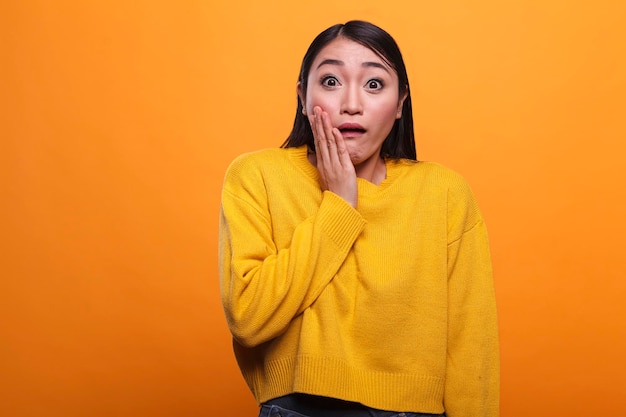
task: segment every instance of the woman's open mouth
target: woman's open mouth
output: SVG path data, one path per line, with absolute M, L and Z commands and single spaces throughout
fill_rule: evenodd
M 337 127 L 340 132 L 341 132 L 343 137 L 346 138 L 357 137 L 362 135 L 367 131 L 360 124 L 356 123 L 344 123 Z

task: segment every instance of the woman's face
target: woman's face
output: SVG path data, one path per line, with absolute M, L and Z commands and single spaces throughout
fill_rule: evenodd
M 394 125 L 395 120 L 401 117 L 402 107 L 406 94 L 399 98 L 398 78 L 396 72 L 383 61 L 378 55 L 368 48 L 351 40 L 340 37 L 332 41 L 321 50 L 313 62 L 308 76 L 306 96 L 298 84 L 298 94 L 307 115 L 312 116 L 314 107 L 318 106 L 329 115 L 332 125 L 340 130 L 345 141 L 353 164 L 357 169 L 364 164 L 376 163 L 383 143 Z

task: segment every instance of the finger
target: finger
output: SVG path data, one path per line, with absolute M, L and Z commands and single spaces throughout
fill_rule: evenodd
M 319 138 L 320 135 L 318 119 L 319 119 L 318 110 L 317 112 L 318 107 L 314 107 L 313 112 L 310 116 L 309 114 L 309 119 L 314 139 L 314 144 L 316 148 L 320 139 Z
M 334 166 L 341 166 L 337 150 L 337 137 L 341 137 L 341 133 L 335 128 L 333 128 L 329 117 L 327 113 L 323 113 L 322 118 L 325 136 L 327 143 L 328 152 L 329 158 L 329 162 Z
M 307 115 L 309 122 L 313 135 L 314 138 L 316 138 L 317 134 L 316 128 L 315 113 L 313 112 L 314 113 Z
M 320 184 L 323 190 L 329 189 L 326 178 L 326 169 L 324 161 L 324 154 L 328 152 L 326 143 L 324 139 L 324 134 L 320 124 L 321 118 L 321 109 L 319 106 L 315 106 L 313 110 L 313 114 L 311 117 L 311 123 L 314 137 L 316 158 L 316 165 L 319 176 Z
M 321 163 L 322 168 L 329 163 L 329 154 L 327 138 L 326 133 L 324 127 L 323 115 L 325 114 L 320 107 L 315 107 L 315 121 L 317 136 L 315 137 L 316 143 L 316 149 L 318 152 L 318 170 Z
M 342 167 L 347 168 L 345 167 L 350 167 L 354 168 L 348 151 L 346 143 L 340 131 L 336 127 L 333 131 L 335 139 L 337 146 L 337 150 L 338 160 Z

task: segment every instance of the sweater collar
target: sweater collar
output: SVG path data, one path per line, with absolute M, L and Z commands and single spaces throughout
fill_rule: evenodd
M 308 149 L 307 145 L 303 145 L 303 146 L 285 149 L 289 152 L 290 157 L 299 168 L 304 172 L 307 177 L 313 179 L 317 184 L 319 181 L 319 176 L 317 168 L 308 160 Z M 386 171 L 386 178 L 382 181 L 380 185 L 376 185 L 362 178 L 357 178 L 359 192 L 370 190 L 374 191 L 384 189 L 394 182 L 394 180 L 398 173 L 397 171 L 398 165 L 401 165 L 403 160 L 394 161 L 394 160 L 385 159 Z

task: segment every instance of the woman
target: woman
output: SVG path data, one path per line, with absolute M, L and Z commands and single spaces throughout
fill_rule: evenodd
M 485 225 L 471 192 L 462 177 L 436 164 L 416 161 L 410 90 L 404 62 L 395 41 L 385 31 L 367 22 L 352 21 L 330 27 L 316 37 L 304 57 L 297 86 L 298 104 L 293 130 L 282 147 L 243 155 L 233 162 L 225 175 L 220 222 L 220 270 L 222 298 L 238 364 L 261 409 L 261 416 L 401 416 L 444 415 L 451 417 L 490 417 L 498 415 L 499 375 L 497 323 L 490 256 Z

